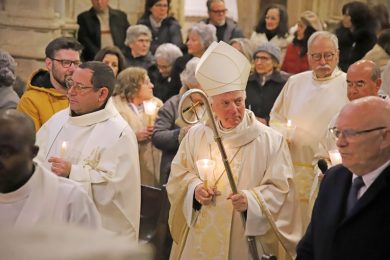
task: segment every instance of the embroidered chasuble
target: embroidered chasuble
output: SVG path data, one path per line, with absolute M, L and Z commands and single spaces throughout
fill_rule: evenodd
M 230 186 L 216 142 L 209 121 L 205 125 L 199 124 L 192 127 L 183 139 L 172 163 L 171 173 L 167 185 L 168 196 L 171 204 L 169 222 L 172 236 L 174 241 L 170 259 L 250 259 L 248 247 L 245 236 L 255 236 L 259 253 L 269 253 L 280 256 L 278 259 L 286 259 L 279 252 L 280 244 L 258 202 L 260 197 L 271 213 L 271 220 L 275 225 L 289 254 L 295 257 L 295 247 L 303 233 L 299 207 L 292 178 L 292 165 L 287 145 L 280 134 L 258 122 L 251 111 L 246 110 L 243 121 L 233 130 L 220 129 L 221 136 L 238 190 L 246 195 L 248 201 L 247 220 L 244 226 L 237 211 L 233 210 L 232 202 L 226 199 L 231 192 Z M 220 193 L 209 206 L 201 206 L 199 211 L 194 209 L 194 191 L 196 186 L 203 182 L 196 165 L 196 161 L 202 159 L 213 159 L 216 164 L 212 175 L 207 178 L 208 187 L 214 187 Z

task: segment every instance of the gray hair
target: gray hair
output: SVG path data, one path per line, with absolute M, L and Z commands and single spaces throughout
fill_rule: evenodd
M 186 84 L 183 82 L 192 83 L 198 83 L 197 78 L 196 80 L 195 74 L 196 68 L 200 60 L 201 59 L 197 57 L 193 57 L 192 59 L 188 61 L 183 71 L 180 75 L 180 78 L 183 86 L 184 85 Z
M 136 25 L 133 25 L 128 28 L 126 34 L 125 45 L 132 43 L 137 40 L 138 37 L 142 35 L 146 35 L 151 41 L 152 39 L 152 35 L 150 30 L 147 26 L 140 24 Z
M 229 41 L 230 46 L 231 45 L 234 43 L 238 43 L 241 46 L 242 52 L 244 55 L 249 61 L 251 64 L 253 61 L 253 54 L 255 50 L 255 46 L 254 46 L 253 42 L 246 38 L 234 38 Z
M 7 87 L 13 85 L 16 79 L 15 71 L 16 63 L 12 56 L 7 52 L 7 51 L 0 49 L 0 87 L 3 86 Z
M 210 24 L 206 24 L 201 22 L 201 23 L 194 24 L 188 31 L 188 33 L 192 32 L 196 32 L 199 36 L 201 43 L 201 44 L 205 51 L 212 43 L 212 42 L 217 41 L 216 32 L 216 27 Z
M 315 39 L 319 37 L 325 38 L 333 42 L 333 46 L 334 45 L 336 50 L 338 50 L 339 49 L 338 40 L 337 36 L 334 34 L 327 31 L 317 31 L 310 36 L 308 40 L 308 49 L 310 50 L 312 44 Z
M 376 82 L 379 79 L 381 79 L 381 72 L 380 67 L 376 64 L 374 63 L 372 68 L 371 77 L 372 81 Z
M 183 54 L 179 47 L 171 43 L 163 43 L 165 44 L 161 44 L 156 50 L 155 55 L 154 55 L 156 59 L 159 58 L 161 58 L 165 60 L 170 64 L 172 65 L 178 57 L 184 56 L 183 55 Z
M 207 0 L 206 4 L 208 11 L 211 11 L 211 4 L 215 2 L 219 3 L 220 2 L 225 3 L 224 0 Z

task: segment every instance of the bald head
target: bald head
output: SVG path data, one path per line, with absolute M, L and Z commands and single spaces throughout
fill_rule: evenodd
M 0 129 L 3 130 L 7 129 L 8 134 L 4 133 L 6 135 L 1 137 L 4 138 L 7 136 L 11 136 L 19 138 L 20 142 L 24 142 L 31 145 L 34 145 L 36 136 L 34 124 L 31 118 L 24 113 L 11 109 L 7 109 L 3 110 L 0 110 Z
M 341 111 L 336 122 L 336 127 L 340 133 L 336 143 L 342 157 L 343 165 L 349 169 L 354 173 L 358 175 L 363 175 L 369 173 L 378 168 L 390 159 L 390 103 L 378 97 L 372 96 L 357 99 L 346 105 Z
M 360 60 L 350 65 L 350 66 L 347 72 L 347 83 L 348 87 L 347 94 L 350 101 L 363 97 L 370 96 L 377 96 L 382 82 L 380 69 L 375 63 L 369 60 Z

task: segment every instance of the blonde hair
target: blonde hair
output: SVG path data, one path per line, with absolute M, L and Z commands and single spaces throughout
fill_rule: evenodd
M 129 67 L 119 73 L 117 80 L 117 83 L 114 90 L 113 96 L 119 95 L 129 100 L 131 100 L 138 92 L 144 80 L 147 75 L 147 71 L 143 68 L 139 67 Z

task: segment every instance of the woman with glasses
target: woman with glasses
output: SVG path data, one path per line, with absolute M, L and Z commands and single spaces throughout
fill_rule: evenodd
M 289 76 L 289 74 L 279 71 L 281 54 L 280 48 L 269 42 L 266 42 L 256 49 L 253 55 L 253 70 L 248 80 L 246 90 L 246 108 L 247 108 L 253 111 L 257 119 L 264 124 L 268 125 L 269 121 L 269 114 L 276 99 L 281 91 Z
M 281 60 L 282 64 L 287 46 L 292 40 L 292 36 L 288 32 L 288 15 L 285 7 L 281 5 L 277 4 L 271 4 L 266 8 L 250 38 L 251 41 L 257 46 L 261 45 L 261 44 L 266 42 L 270 42 L 277 46 L 281 49 L 282 53 Z
M 113 93 L 113 101 L 118 111 L 131 127 L 135 133 L 137 138 L 141 173 L 141 184 L 154 186 L 158 186 L 159 180 L 160 168 L 161 152 L 151 144 L 151 137 L 154 127 L 154 119 L 158 110 L 162 105 L 162 101 L 153 96 L 153 86 L 145 69 L 138 67 L 131 67 L 122 71 L 117 78 L 117 84 Z M 145 101 L 153 102 L 157 109 L 151 114 L 147 114 L 146 106 L 151 103 L 146 104 Z
M 115 77 L 123 70 L 126 68 L 126 62 L 125 58 L 119 48 L 114 46 L 109 46 L 111 47 L 106 47 L 100 50 L 99 50 L 94 59 L 96 61 L 101 61 L 106 64 L 110 66 L 114 73 Z
M 181 27 L 177 20 L 173 16 L 169 16 L 169 10 L 170 0 L 146 0 L 144 13 L 140 19 L 138 20 L 137 24 L 142 24 L 148 27 L 152 33 L 152 40 L 151 44 L 150 51 L 154 54 L 158 46 L 164 43 L 170 43 L 174 44 L 179 47 L 182 47 L 183 43 L 181 32 Z

